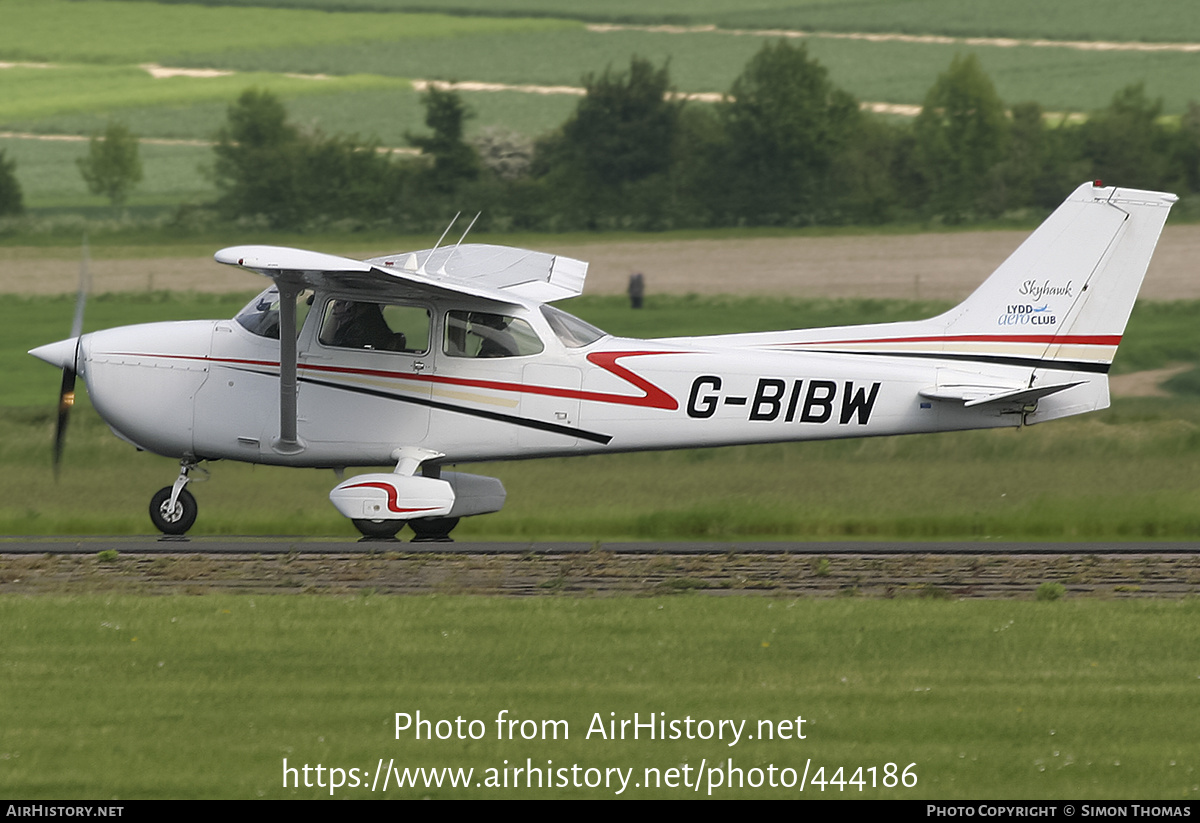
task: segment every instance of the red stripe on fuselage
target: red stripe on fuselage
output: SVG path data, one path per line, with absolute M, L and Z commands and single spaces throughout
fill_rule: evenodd
M 620 365 L 615 361 L 627 357 L 685 353 L 674 351 L 625 351 L 621 352 L 597 352 L 587 355 L 589 362 L 626 381 L 643 392 L 643 396 L 634 396 L 488 380 L 448 377 L 438 375 L 302 363 L 298 364 L 298 371 L 387 378 L 444 385 L 451 385 L 527 394 L 533 394 L 673 411 L 678 409 L 678 402 L 668 393 L 634 372 Z M 279 362 L 257 360 L 143 353 L 115 353 L 119 356 L 140 356 L 170 359 L 197 360 L 222 364 L 279 368 Z

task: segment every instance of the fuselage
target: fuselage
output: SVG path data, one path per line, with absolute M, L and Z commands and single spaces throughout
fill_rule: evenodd
M 919 392 L 963 368 L 933 359 L 809 351 L 797 348 L 821 336 L 819 331 L 646 340 L 565 334 L 542 312 L 513 307 L 508 329 L 524 324 L 524 349 L 492 356 L 469 356 L 455 349 L 456 322 L 480 317 L 479 306 L 416 305 L 421 328 L 393 350 L 331 340 L 327 331 L 337 294 L 316 294 L 298 333 L 297 431 L 302 449 L 284 454 L 272 445 L 279 428 L 279 342 L 271 324 L 251 311 L 231 320 L 160 323 L 116 328 L 83 336 L 80 368 L 97 411 L 120 436 L 144 449 L 168 456 L 301 466 L 364 466 L 389 464 L 398 446 L 419 446 L 442 453 L 446 463 L 562 455 L 884 435 L 1021 424 L 1021 416 L 1010 409 L 972 409 L 924 400 Z M 1028 370 L 991 366 L 989 376 L 1018 384 Z M 257 299 L 259 307 L 270 304 L 270 289 Z

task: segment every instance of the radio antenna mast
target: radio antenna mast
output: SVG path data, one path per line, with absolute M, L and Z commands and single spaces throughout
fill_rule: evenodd
M 445 260 L 437 273 L 444 276 L 447 273 L 446 268 L 449 261 L 462 244 L 468 234 L 473 227 L 480 216 L 482 212 L 477 213 L 468 226 L 452 250 L 450 254 L 447 255 Z
M 426 266 L 433 255 L 438 249 L 448 233 L 461 214 L 460 210 L 450 222 L 431 251 L 427 256 L 425 260 L 418 269 L 418 273 L 427 275 Z

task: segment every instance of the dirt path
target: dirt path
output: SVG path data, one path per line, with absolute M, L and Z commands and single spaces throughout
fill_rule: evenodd
M 1113 376 L 1109 378 L 1111 392 L 1114 396 L 1127 397 L 1166 397 L 1172 394 L 1162 386 L 1165 381 L 1194 367 L 1194 364 L 1174 364 L 1167 367 Z
M 765 238 L 745 240 L 692 240 L 648 239 L 628 242 L 555 243 L 548 237 L 543 249 L 591 262 L 585 294 L 624 294 L 630 273 L 644 272 L 648 293 L 770 295 L 819 298 L 862 297 L 958 301 L 966 296 L 1027 237 L 1024 230 L 874 236 Z M 190 257 L 92 259 L 93 292 L 133 292 L 160 289 L 221 293 L 253 290 L 263 285 L 261 278 L 215 263 L 208 254 Z M 1140 296 L 1149 300 L 1200 299 L 1200 224 L 1167 227 L 1151 264 Z M 0 294 L 70 294 L 76 290 L 79 260 L 67 250 L 54 250 L 49 258 L 45 249 L 13 247 L 0 249 Z M 391 248 L 365 248 L 346 256 L 364 258 L 398 251 Z
M 957 45 L 980 47 L 1013 48 L 1017 47 L 1054 48 L 1088 51 L 1125 51 L 1146 53 L 1159 52 L 1194 53 L 1200 52 L 1200 43 L 1176 42 L 1100 41 L 1075 41 L 1040 38 L 1033 39 L 966 36 L 924 35 L 884 32 L 839 32 L 769 29 L 762 30 L 718 28 L 714 25 L 682 26 L 662 25 L 655 26 L 624 24 L 589 24 L 587 30 L 598 33 L 625 31 L 636 31 L 665 34 L 716 34 L 768 38 L 809 39 L 836 39 L 869 42 L 896 42 L 914 44 Z

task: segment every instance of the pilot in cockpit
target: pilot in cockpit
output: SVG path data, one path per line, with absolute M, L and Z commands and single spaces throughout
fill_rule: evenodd
M 324 344 L 335 347 L 397 351 L 403 351 L 405 347 L 404 335 L 393 331 L 385 321 L 380 304 L 342 300 L 333 300 L 319 340 Z
M 481 339 L 476 358 L 508 357 L 518 354 L 518 346 L 508 327 L 512 319 L 502 315 L 479 312 L 473 312 L 469 315 L 471 334 Z

